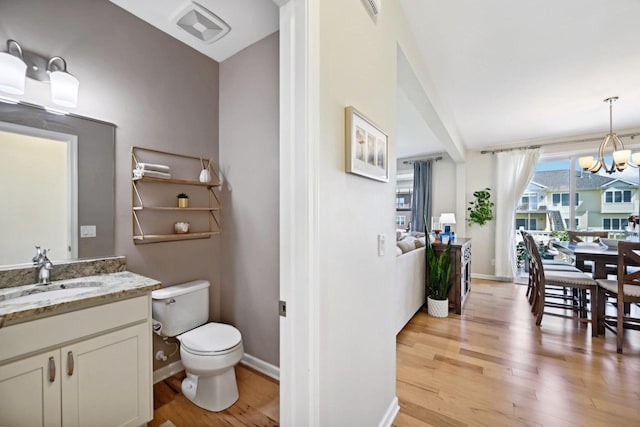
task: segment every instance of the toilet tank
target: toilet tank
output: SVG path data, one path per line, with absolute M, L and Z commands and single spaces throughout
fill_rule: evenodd
M 209 296 L 208 292 L 210 284 L 207 280 L 197 280 L 152 291 L 152 317 L 162 324 L 161 335 L 173 337 L 195 328 L 208 322 L 209 312 Z

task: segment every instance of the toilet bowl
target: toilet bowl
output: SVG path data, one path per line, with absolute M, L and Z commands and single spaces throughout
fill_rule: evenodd
M 217 412 L 225 409 L 232 405 L 239 397 L 235 375 L 234 367 L 241 359 L 244 352 L 240 334 L 238 330 L 229 325 L 217 323 L 209 323 L 176 337 L 181 341 L 180 356 L 187 375 L 182 384 L 182 392 L 190 400 L 197 405 L 207 410 Z
M 153 305 L 152 303 L 153 318 L 162 324 L 161 335 L 175 337 L 180 341 L 180 350 L 181 360 L 186 372 L 186 377 L 182 383 L 182 392 L 190 401 L 207 410 L 217 412 L 225 409 L 232 405 L 239 397 L 234 367 L 242 358 L 244 351 L 240 332 L 231 325 L 212 322 L 206 323 L 208 316 L 208 294 L 209 282 L 200 280 L 157 290 L 152 292 Z

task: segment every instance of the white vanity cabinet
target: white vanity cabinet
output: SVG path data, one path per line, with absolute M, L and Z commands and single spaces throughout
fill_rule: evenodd
M 150 295 L 138 297 L 0 328 L 0 426 L 139 426 L 145 424 L 153 418 L 152 399 L 151 332 L 150 318 Z

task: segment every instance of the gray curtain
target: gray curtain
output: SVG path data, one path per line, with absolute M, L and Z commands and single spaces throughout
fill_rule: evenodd
M 414 166 L 413 189 L 411 209 L 412 216 L 411 227 L 412 231 L 424 231 L 424 219 L 426 216 L 427 222 L 427 227 L 431 228 L 432 202 L 431 192 L 432 180 L 432 170 L 433 160 L 426 160 L 424 161 L 415 161 Z

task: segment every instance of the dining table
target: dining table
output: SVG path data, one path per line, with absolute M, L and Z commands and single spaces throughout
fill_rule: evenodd
M 590 271 L 594 279 L 607 279 L 607 265 L 617 265 L 618 259 L 618 253 L 617 246 L 608 247 L 601 243 L 594 243 L 558 241 L 551 241 L 552 246 L 570 257 L 575 259 L 575 266 L 579 269 L 586 272 Z

